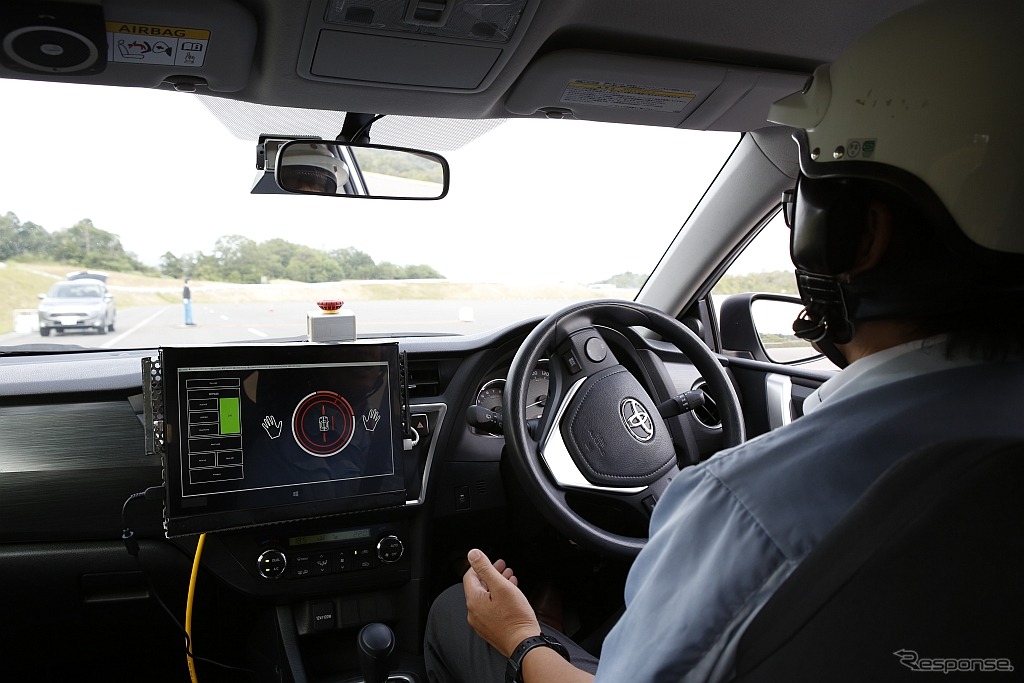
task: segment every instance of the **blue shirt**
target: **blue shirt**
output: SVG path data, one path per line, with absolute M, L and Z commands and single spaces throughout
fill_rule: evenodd
M 794 422 L 720 453 L 704 463 L 684 470 L 669 486 L 652 515 L 650 539 L 631 569 L 625 588 L 626 611 L 604 642 L 596 680 L 607 683 L 723 680 L 732 676 L 737 642 L 747 624 L 792 571 L 883 472 L 903 456 L 938 441 L 967 436 L 1024 436 L 1024 362 L 980 364 L 970 359 L 946 359 L 941 345 L 932 340 L 904 345 L 858 360 L 822 386 L 808 405 L 812 410 Z

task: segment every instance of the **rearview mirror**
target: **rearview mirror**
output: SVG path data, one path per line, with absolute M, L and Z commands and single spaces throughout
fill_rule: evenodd
M 273 147 L 267 146 L 265 173 L 272 173 L 277 186 L 288 193 L 371 198 L 432 200 L 444 197 L 448 192 L 449 168 L 445 159 L 437 154 L 413 149 L 367 144 L 349 144 L 331 140 L 311 139 L 290 140 L 276 148 L 276 155 L 272 154 Z

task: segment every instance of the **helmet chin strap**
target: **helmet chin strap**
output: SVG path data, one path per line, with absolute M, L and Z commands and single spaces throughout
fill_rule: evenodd
M 956 315 L 959 308 L 955 301 L 958 292 L 966 287 L 966 283 L 954 276 L 945 275 L 941 277 L 922 271 L 908 275 L 910 282 L 893 283 L 886 274 L 868 273 L 852 281 L 847 281 L 841 277 L 812 273 L 797 268 L 796 272 L 799 294 L 805 306 L 793 324 L 794 335 L 814 344 L 822 353 L 841 369 L 850 364 L 835 345 L 849 343 L 854 336 L 856 322 L 883 319 L 912 319 L 924 314 L 939 315 Z
M 849 342 L 853 337 L 854 326 L 847 303 L 848 295 L 843 286 L 835 277 L 796 269 L 796 275 L 799 293 L 805 307 L 793 324 L 793 329 L 796 336 L 812 343 L 828 358 L 840 368 L 846 367 L 849 363 L 835 345 Z

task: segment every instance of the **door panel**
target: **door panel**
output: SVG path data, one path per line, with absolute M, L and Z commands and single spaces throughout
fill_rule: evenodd
M 803 369 L 799 366 L 789 366 L 737 358 L 730 358 L 728 367 L 736 381 L 743 400 L 743 407 L 748 439 L 788 423 L 803 415 L 803 401 L 834 373 L 820 370 Z

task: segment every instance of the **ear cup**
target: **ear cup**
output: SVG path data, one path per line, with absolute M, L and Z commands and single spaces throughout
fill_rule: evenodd
M 105 69 L 107 58 L 106 30 L 101 6 L 59 2 L 31 3 L 7 0 L 0 11 L 0 63 L 12 70 L 33 73 L 86 75 L 100 73 Z
M 834 276 L 849 270 L 855 261 L 862 238 L 866 207 L 860 192 L 849 186 L 848 181 L 831 179 L 825 180 L 808 178 L 801 175 L 796 188 L 795 217 L 791 238 L 791 257 L 796 267 L 811 273 Z

